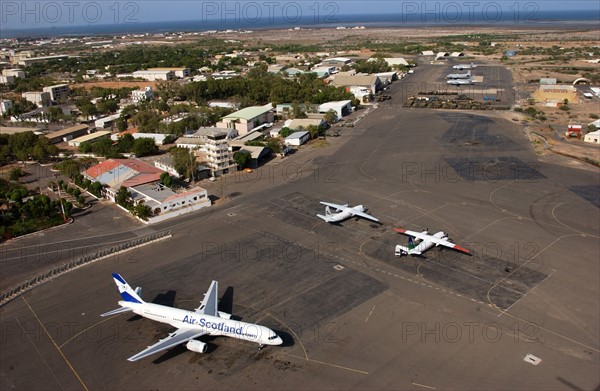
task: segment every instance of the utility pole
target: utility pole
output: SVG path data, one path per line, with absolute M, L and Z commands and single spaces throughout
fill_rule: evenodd
M 62 215 L 65 222 L 67 221 L 65 214 L 62 197 L 60 191 L 60 186 L 57 180 L 57 186 L 58 192 Z M 58 179 L 58 175 L 56 173 L 55 175 Z

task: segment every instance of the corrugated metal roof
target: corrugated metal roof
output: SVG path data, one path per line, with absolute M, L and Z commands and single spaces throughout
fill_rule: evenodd
M 252 107 L 247 107 L 223 117 L 225 119 L 234 119 L 238 118 L 248 120 L 255 118 L 272 110 L 272 107 L 262 106 L 254 106 Z

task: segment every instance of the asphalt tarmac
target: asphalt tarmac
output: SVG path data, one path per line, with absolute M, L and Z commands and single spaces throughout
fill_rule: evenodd
M 228 178 L 223 189 L 227 197 L 209 209 L 151 227 L 108 227 L 128 237 L 155 230 L 171 229 L 173 239 L 137 249 L 127 256 L 93 263 L 42 285 L 1 308 L 0 388 L 26 389 L 470 389 L 596 389 L 600 383 L 598 370 L 600 345 L 599 285 L 600 222 L 598 169 L 580 169 L 540 162 L 518 124 L 471 113 L 398 108 L 399 99 L 407 93 L 406 79 L 390 87 L 393 99 L 380 105 L 353 128 L 346 128 L 324 148 L 304 147 L 288 158 L 272 161 L 252 173 L 238 173 Z M 167 335 L 171 327 L 124 313 L 107 319 L 98 315 L 116 307 L 119 296 L 109 273 L 120 272 L 132 286 L 142 286 L 144 299 L 188 309 L 195 308 L 213 279 L 220 281 L 221 308 L 246 321 L 261 323 L 280 332 L 285 345 L 258 350 L 252 343 L 220 337 L 203 339 L 210 347 L 206 354 L 197 354 L 180 347 L 131 364 L 127 358 Z M 453 241 L 472 250 L 472 257 L 437 247 L 419 257 L 394 257 L 394 245 L 408 241 L 392 227 L 446 232 Z M 364 205 L 382 224 L 353 218 L 338 224 L 327 224 L 315 216 L 325 208 L 318 201 Z M 411 83 L 419 84 L 428 72 L 415 73 Z M 77 230 L 77 221 L 63 232 L 66 237 Z M 96 232 L 98 244 L 106 232 Z

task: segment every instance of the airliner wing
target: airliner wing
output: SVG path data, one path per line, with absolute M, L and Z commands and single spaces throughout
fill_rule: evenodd
M 136 361 L 158 352 L 165 350 L 188 341 L 192 339 L 207 334 L 203 331 L 190 329 L 178 329 L 156 343 L 148 347 L 142 351 L 129 358 L 128 361 Z
M 201 303 L 199 307 L 195 309 L 195 313 L 204 314 L 212 316 L 219 316 L 218 311 L 218 282 L 213 280 Z
M 354 210 L 349 210 L 352 214 L 354 216 L 358 216 L 372 220 L 376 222 L 378 222 L 380 221 L 376 218 L 368 214 Z
M 348 204 L 342 205 L 326 202 L 320 201 L 321 204 L 335 208 L 339 211 L 340 211 L 348 207 Z

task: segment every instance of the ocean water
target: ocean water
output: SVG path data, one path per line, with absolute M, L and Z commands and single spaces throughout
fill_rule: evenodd
M 431 26 L 460 26 L 464 25 L 483 26 L 544 26 L 555 27 L 559 26 L 578 27 L 600 27 L 600 10 L 552 11 L 540 11 L 536 9 L 518 9 L 507 7 L 489 7 L 484 11 L 469 12 L 448 7 L 423 10 L 407 8 L 404 13 L 349 15 L 341 15 L 325 10 L 318 12 L 309 8 L 303 12 L 296 12 L 289 15 L 268 15 L 224 13 L 220 18 L 213 19 L 201 18 L 194 20 L 151 22 L 146 23 L 135 21 L 116 23 L 91 23 L 84 25 L 54 25 L 47 27 L 36 27 L 13 29 L 1 28 L 0 38 L 12 38 L 66 36 L 88 36 L 119 35 L 131 33 L 200 32 L 204 31 L 285 29 L 296 28 L 329 28 L 341 26 L 348 28 L 357 26 L 374 27 L 406 27 L 425 28 Z

